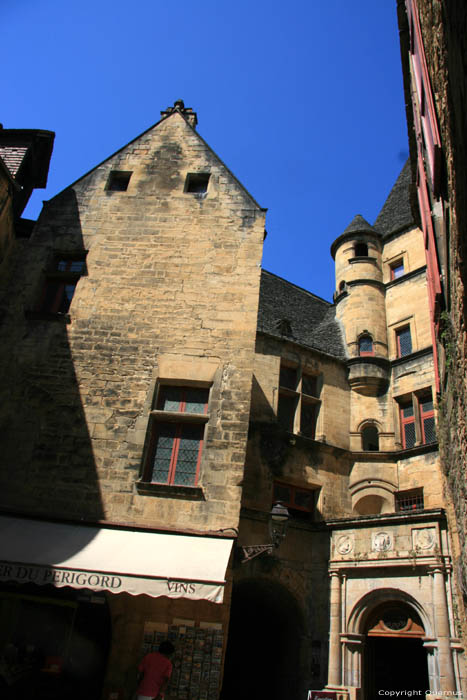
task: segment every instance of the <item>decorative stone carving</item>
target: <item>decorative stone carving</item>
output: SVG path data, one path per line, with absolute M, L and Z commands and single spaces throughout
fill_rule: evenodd
M 337 552 L 342 555 L 346 555 L 352 552 L 354 547 L 354 539 L 352 535 L 342 535 L 337 539 L 336 546 Z
M 421 528 L 417 529 L 412 529 L 412 541 L 414 550 L 430 550 L 434 548 L 436 541 L 436 537 L 435 528 Z
M 393 536 L 391 532 L 384 531 L 380 531 L 372 534 L 372 550 L 378 552 L 383 552 L 388 551 L 393 549 Z

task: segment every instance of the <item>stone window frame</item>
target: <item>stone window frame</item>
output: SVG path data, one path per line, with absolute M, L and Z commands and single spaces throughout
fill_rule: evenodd
M 390 277 L 390 281 L 394 281 L 394 280 L 398 279 L 406 274 L 406 271 L 403 257 L 399 257 L 396 261 L 389 263 Z
M 362 357 L 369 356 L 375 356 L 375 344 L 374 339 L 372 335 L 369 331 L 365 330 L 361 333 L 360 333 L 357 340 L 358 344 L 358 355 Z M 366 350 L 368 351 L 361 350 L 361 340 L 368 338 L 371 340 L 371 350 Z
M 359 430 L 361 437 L 361 443 L 362 451 L 367 452 L 376 452 L 380 451 L 379 438 L 380 434 L 380 430 L 378 424 L 372 420 L 368 420 L 360 425 Z M 378 442 L 376 449 L 365 447 L 365 440 L 364 433 L 369 429 L 376 430 L 377 444 Z
M 183 495 L 201 495 L 200 485 L 202 473 L 202 462 L 206 436 L 206 427 L 210 418 L 209 405 L 211 398 L 212 382 L 200 381 L 164 379 L 160 378 L 156 381 L 153 400 L 150 412 L 139 480 L 137 483 L 139 490 L 178 492 Z M 176 473 L 176 462 L 172 465 L 173 452 L 171 458 L 170 474 L 167 482 L 160 482 L 149 480 L 150 460 L 154 456 L 155 444 L 158 437 L 158 425 L 172 423 L 180 427 L 174 439 L 179 440 L 182 427 L 192 425 L 205 426 L 200 439 L 196 470 L 195 481 L 194 485 L 182 485 L 176 484 L 169 478 Z M 188 389 L 205 389 L 207 393 L 207 400 L 205 404 L 203 413 L 189 413 L 184 410 L 178 411 L 165 410 L 160 408 L 160 398 L 164 387 L 174 387 L 176 386 Z M 174 446 L 174 451 L 179 448 Z
M 290 432 L 311 439 L 316 440 L 317 428 L 322 402 L 320 397 L 322 388 L 322 375 L 314 371 L 307 371 L 302 362 L 293 362 L 281 357 L 279 373 L 279 385 L 277 407 L 277 420 Z M 311 431 L 303 430 L 304 414 L 307 407 L 312 407 L 313 415 Z M 315 395 L 305 392 L 305 377 L 312 378 L 315 384 Z M 289 404 L 288 419 L 285 410 L 282 420 L 280 415 L 281 411 L 281 401 L 283 406 L 287 403 Z M 289 372 L 289 377 L 293 383 L 281 381 L 285 376 L 284 370 Z M 290 372 L 296 373 L 294 381 Z
M 396 357 L 399 359 L 411 355 L 414 351 L 413 332 L 412 334 L 411 322 L 405 323 L 394 329 L 395 333 L 395 341 Z M 403 351 L 401 340 L 402 334 L 407 332 L 410 339 L 410 351 L 408 352 Z

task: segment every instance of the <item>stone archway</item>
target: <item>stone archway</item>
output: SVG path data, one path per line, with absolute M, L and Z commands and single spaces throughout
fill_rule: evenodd
M 358 644 L 359 670 L 360 682 L 363 700 L 372 700 L 387 691 L 417 690 L 423 698 L 430 687 L 427 649 L 423 646 L 426 635 L 431 633 L 431 627 L 428 616 L 415 599 L 399 590 L 393 589 L 380 589 L 366 595 L 356 604 L 349 617 L 348 630 Z
M 269 579 L 247 579 L 234 584 L 221 700 L 257 700 L 262 697 L 271 700 L 297 700 L 300 696 L 300 676 L 301 638 L 303 630 L 302 616 L 297 602 L 293 596 L 284 586 Z

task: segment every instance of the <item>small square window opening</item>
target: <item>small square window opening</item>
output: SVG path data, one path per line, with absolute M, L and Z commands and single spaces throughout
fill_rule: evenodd
M 391 264 L 390 268 L 391 274 L 391 280 L 395 280 L 404 275 L 404 265 L 402 260 L 398 260 L 398 261 L 392 264 Z
M 185 186 L 185 192 L 188 193 L 202 194 L 207 192 L 208 184 L 210 177 L 210 173 L 188 173 Z
M 111 171 L 108 182 L 107 186 L 107 190 L 113 191 L 117 191 L 122 192 L 127 190 L 132 173 L 131 171 Z

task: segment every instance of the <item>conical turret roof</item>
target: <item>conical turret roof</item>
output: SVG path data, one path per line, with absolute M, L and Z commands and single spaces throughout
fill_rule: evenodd
M 369 234 L 378 238 L 382 235 L 360 214 L 357 214 L 339 237 L 335 240 L 331 246 L 331 254 L 334 259 L 336 250 L 342 241 L 359 233 Z
M 357 214 L 348 226 L 347 226 L 342 235 L 345 235 L 355 233 L 369 233 L 375 235 L 379 235 L 378 233 L 361 214 Z

